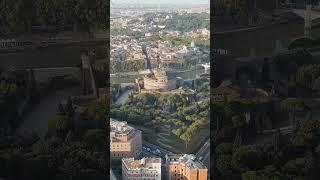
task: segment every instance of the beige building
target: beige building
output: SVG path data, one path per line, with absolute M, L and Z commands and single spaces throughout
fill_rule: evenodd
M 122 176 L 123 180 L 161 180 L 161 158 L 144 158 L 140 160 L 134 160 L 134 158 L 127 158 L 122 159 Z
M 135 129 L 127 124 L 127 122 L 123 122 L 112 119 L 110 119 L 110 153 L 111 159 L 119 159 L 133 157 L 137 157 L 142 151 L 142 138 L 141 131 L 136 129 Z
M 186 155 L 178 155 L 172 154 L 170 155 L 166 155 L 166 167 L 168 178 L 170 180 L 207 180 L 208 178 L 208 172 L 207 168 L 203 165 L 203 163 L 197 160 L 194 155 L 184 154 Z
M 144 76 L 143 82 L 143 86 L 145 90 L 160 91 L 170 91 L 177 88 L 176 79 L 177 78 L 170 78 L 167 73 L 168 73 L 166 70 L 162 69 L 157 69 L 154 73 L 148 74 Z

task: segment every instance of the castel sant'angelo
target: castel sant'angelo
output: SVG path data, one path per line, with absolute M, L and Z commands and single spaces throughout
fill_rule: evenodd
M 158 69 L 153 72 L 152 70 L 149 74 L 144 75 L 143 81 L 142 84 L 143 89 L 147 90 L 164 91 L 170 91 L 176 89 L 177 87 L 176 80 L 177 82 L 176 78 L 168 76 L 168 70 L 164 68 L 158 68 Z M 139 84 L 141 84 L 140 82 Z

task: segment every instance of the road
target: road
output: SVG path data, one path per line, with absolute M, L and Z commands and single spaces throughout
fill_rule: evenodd
M 143 141 L 143 155 L 145 155 L 145 157 L 160 157 L 164 159 L 165 159 L 165 155 L 168 154 L 172 154 L 174 153 L 168 150 L 153 144 L 149 143 L 145 141 Z M 157 153 L 157 149 L 161 152 L 159 153 L 158 151 Z
M 201 160 L 208 169 L 209 174 L 210 172 L 210 137 L 199 150 L 196 154 L 196 156 L 199 160 L 201 156 L 202 158 L 202 160 Z

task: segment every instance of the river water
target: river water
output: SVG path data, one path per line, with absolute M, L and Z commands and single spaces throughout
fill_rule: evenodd
M 36 133 L 41 137 L 45 136 L 48 130 L 47 126 L 48 120 L 58 115 L 59 111 L 58 105 L 60 100 L 66 99 L 70 96 L 79 95 L 80 93 L 81 88 L 76 86 L 67 86 L 67 87 L 60 89 L 56 90 L 52 90 L 49 94 L 42 98 L 40 102 L 30 109 L 30 112 L 26 114 L 20 126 L 17 131 L 17 132 L 22 133 L 26 131 L 28 132 L 32 131 Z
M 238 56 L 250 56 L 248 55 L 264 56 L 269 55 L 277 49 L 286 48 L 293 39 L 303 36 L 304 32 L 304 27 L 303 23 L 292 22 L 292 23 L 274 26 L 264 29 L 256 30 L 252 32 L 241 32 L 220 36 L 216 36 L 214 42 L 215 46 L 227 50 L 230 54 Z M 45 49 L 31 51 L 27 51 L 19 53 L 4 54 L 0 54 L 0 68 L 8 69 L 9 68 L 24 68 L 35 67 L 39 68 L 62 67 L 69 67 L 80 63 L 80 51 L 78 47 L 52 47 Z M 55 116 L 57 113 L 57 107 L 59 100 L 70 95 L 74 95 L 77 94 L 77 90 L 72 88 L 67 88 L 53 92 L 43 99 L 25 118 L 19 131 L 32 130 L 37 132 L 41 135 L 44 135 L 47 130 L 46 124 L 48 119 Z M 175 73 L 173 76 L 185 79 L 193 79 L 204 72 L 198 70 L 181 73 Z M 138 76 L 121 77 L 111 78 L 111 83 L 133 83 Z M 320 38 L 320 28 L 314 28 L 311 35 L 315 38 Z
M 264 29 L 260 29 L 252 31 L 246 31 L 234 33 L 229 33 L 225 35 L 216 35 L 214 39 L 214 47 L 227 50 L 229 55 L 240 56 L 238 57 L 256 56 L 266 56 L 278 50 L 285 49 L 287 48 L 290 42 L 297 38 L 304 36 L 304 24 L 300 22 L 290 22 L 286 24 L 276 25 L 272 27 L 268 27 Z M 320 38 L 320 27 L 316 27 L 318 28 L 313 28 L 311 34 L 313 38 Z
M 40 68 L 63 67 L 68 67 L 77 65 L 81 62 L 80 55 L 80 48 L 76 46 L 64 46 L 60 47 L 51 47 L 42 49 L 32 50 L 28 50 L 22 51 L 15 53 L 0 54 L 0 68 L 5 69 L 12 69 L 35 68 Z
M 194 79 L 199 78 L 200 75 L 207 73 L 210 73 L 208 72 L 207 72 L 203 69 L 196 69 L 198 70 L 193 70 L 182 72 L 170 72 L 169 76 L 177 78 L 179 77 L 185 80 L 190 80 Z M 126 76 L 120 76 L 112 77 L 110 78 L 110 82 L 111 84 L 128 83 L 134 83 L 135 81 L 135 79 L 140 78 L 143 76 L 141 75 L 128 75 Z

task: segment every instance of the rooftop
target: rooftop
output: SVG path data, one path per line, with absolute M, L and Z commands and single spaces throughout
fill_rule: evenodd
M 127 134 L 127 135 L 133 131 L 134 131 L 134 128 L 128 125 L 127 122 L 123 121 L 118 121 L 114 119 L 110 118 L 110 129 L 111 129 L 110 133 L 115 133 L 115 135 L 120 134 Z
M 126 169 L 133 170 L 145 169 L 152 170 L 157 170 L 160 166 L 161 168 L 161 158 L 143 158 L 140 160 L 134 160 L 134 158 L 127 158 L 122 160 L 124 165 L 128 168 Z M 156 167 L 153 165 L 157 164 L 158 166 Z
M 189 169 L 207 169 L 203 163 L 197 159 L 196 158 L 193 154 L 169 154 L 171 155 L 167 155 L 167 161 L 174 163 L 174 162 L 181 163 L 185 164 Z

